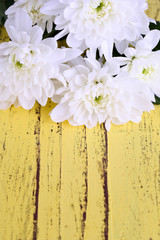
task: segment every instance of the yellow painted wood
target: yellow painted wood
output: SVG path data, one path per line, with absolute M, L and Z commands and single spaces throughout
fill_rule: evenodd
M 148 6 L 149 6 L 147 11 L 147 15 L 152 18 L 158 20 L 160 20 L 160 0 L 148 0 Z
M 159 170 L 160 124 L 160 109 L 159 105 L 151 115 L 144 114 L 142 122 L 138 124 L 129 123 L 123 126 L 112 126 L 111 131 L 107 134 L 102 125 L 90 130 L 83 127 L 72 127 L 66 122 L 59 124 L 52 122 L 48 114 L 55 105 L 49 101 L 46 107 L 40 107 L 37 103 L 31 111 L 26 111 L 21 108 L 12 107 L 6 111 L 0 111 L 0 218 L 0 240 L 100 240 L 160 240 L 160 214 L 159 210 L 160 200 Z M 148 14 L 152 17 L 160 18 L 159 12 L 160 0 L 150 0 Z M 0 29 L 0 41 L 8 41 L 5 31 Z
M 40 178 L 39 201 L 38 224 L 38 239 L 59 239 L 59 235 L 60 229 L 59 223 L 61 214 L 60 211 L 60 202 L 61 180 L 61 149 L 62 139 L 61 128 L 61 124 L 56 124 L 51 121 L 49 115 L 49 111 L 53 108 L 53 104 L 48 103 L 47 107 L 42 107 L 41 110 L 40 139 L 41 144 L 40 151 L 41 160 L 40 163 Z
M 37 148 L 37 138 L 35 133 L 37 126 L 37 115 L 35 114 L 36 106 L 34 109 L 28 112 L 20 108 L 18 110 L 14 108 L 10 108 L 9 110 L 0 112 L 0 240 L 21 239 L 32 239 L 34 230 L 34 223 L 35 205 L 36 183 L 36 164 L 37 166 L 36 160 L 38 155 Z
M 0 44 L 1 42 L 5 42 L 9 41 L 9 38 L 5 29 L 3 26 L 0 26 Z
M 106 133 L 103 126 L 99 126 L 93 130 L 89 130 L 84 127 L 72 127 L 66 122 L 59 124 L 53 123 L 48 115 L 54 104 L 49 101 L 47 107 L 41 109 L 41 135 L 40 139 L 41 145 L 41 162 L 40 185 L 38 223 L 38 239 L 48 239 L 77 240 L 82 239 L 105 240 L 107 236 L 107 223 L 106 212 L 108 208 L 106 195 L 107 187 L 107 176 L 106 170 L 107 166 L 106 151 Z
M 111 219 L 110 224 L 110 239 L 121 240 L 128 240 L 126 239 L 135 240 L 152 240 L 150 239 L 156 240 L 160 239 L 160 208 L 159 210 L 160 202 L 160 164 L 159 166 L 160 156 L 160 108 L 158 105 L 155 111 L 152 111 L 151 116 L 147 113 L 143 115 L 143 121 L 139 124 L 134 124 L 130 123 L 125 126 L 117 127 L 113 126 L 112 131 L 108 134 L 109 142 L 109 180 L 110 204 Z
M 87 129 L 86 135 L 87 139 L 88 161 L 88 201 L 87 214 L 86 229 L 85 240 L 91 239 L 96 240 L 104 240 L 108 239 L 108 203 L 107 168 L 107 147 L 106 143 L 107 139 L 107 134 L 103 127 L 98 126 L 92 130 Z

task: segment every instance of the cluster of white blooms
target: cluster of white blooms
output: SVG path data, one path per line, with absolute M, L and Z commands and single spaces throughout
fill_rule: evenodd
M 46 106 L 47 100 L 53 96 L 55 89 L 52 78 L 57 76 L 59 72 L 59 65 L 81 54 L 80 50 L 73 51 L 73 50 L 68 48 L 62 49 L 58 49 L 56 40 L 54 38 L 50 38 L 42 40 L 43 30 L 38 26 L 32 26 L 32 21 L 28 14 L 23 9 L 17 9 L 17 10 L 14 16 L 9 17 L 5 24 L 6 29 L 11 40 L 0 44 L 0 109 L 5 109 L 9 107 L 13 104 L 16 106 L 21 106 L 26 109 L 31 109 L 34 105 L 36 99 L 41 105 Z
M 115 63 L 106 63 L 102 66 L 89 51 L 87 54 L 87 58 L 78 57 L 76 60 L 76 65 L 74 61 L 67 65 L 64 65 L 61 70 L 62 74 L 66 81 L 66 85 L 60 84 L 58 79 L 54 81 L 55 87 L 55 93 L 52 99 L 52 101 L 60 103 L 52 110 L 51 115 L 52 120 L 56 122 L 63 121 L 67 119 L 71 125 L 86 125 L 89 129 L 97 125 L 97 123 L 105 123 L 106 130 L 110 130 L 111 121 L 115 124 L 121 124 L 129 121 L 138 122 L 140 121 L 140 117 L 143 111 L 147 111 L 153 109 L 153 106 L 149 98 L 145 96 L 144 92 L 147 93 L 147 88 L 144 89 L 144 85 L 138 82 L 137 78 L 133 78 L 126 72 L 121 72 Z
M 154 109 L 153 104 L 160 95 L 160 49 L 154 49 L 159 46 L 160 38 L 160 30 L 154 30 L 150 31 L 149 27 L 151 22 L 156 27 L 156 22 L 148 17 L 145 12 L 148 7 L 146 0 L 44 0 L 38 1 L 34 0 L 16 0 L 14 4 L 7 9 L 6 14 L 8 17 L 5 24 L 6 29 L 10 38 L 9 42 L 0 43 L 0 109 L 8 109 L 13 103 L 16 107 L 21 106 L 26 109 L 31 109 L 34 105 L 36 99 L 42 106 L 46 105 L 48 98 L 51 98 L 53 102 L 58 103 L 56 107 L 51 111 L 50 115 L 53 121 L 58 122 L 68 120 L 71 125 L 84 125 L 89 128 L 93 128 L 98 124 L 105 123 L 106 130 L 109 130 L 112 123 L 119 125 L 129 121 L 140 122 L 142 113 Z M 65 46 L 58 47 L 57 41 L 62 39 L 66 41 Z

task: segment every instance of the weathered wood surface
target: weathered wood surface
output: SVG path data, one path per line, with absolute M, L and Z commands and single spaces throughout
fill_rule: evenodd
M 111 131 L 107 134 L 102 125 L 90 130 L 83 127 L 72 127 L 66 122 L 59 124 L 52 122 L 48 114 L 55 105 L 49 101 L 47 107 L 41 107 L 37 104 L 30 112 L 20 108 L 12 107 L 6 111 L 0 111 L 0 218 L 0 240 L 126 240 L 160 240 L 160 234 L 160 119 L 160 106 L 157 106 L 155 111 L 150 114 L 145 113 L 140 124 L 129 123 L 123 126 L 112 126 Z M 160 0 L 149 0 L 149 16 L 160 20 Z M 0 31 L 0 41 L 4 40 L 4 30 Z

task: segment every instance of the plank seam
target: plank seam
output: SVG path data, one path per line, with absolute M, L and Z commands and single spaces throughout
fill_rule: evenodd
M 105 157 L 103 159 L 103 164 L 104 180 L 103 186 L 104 194 L 104 199 L 105 215 L 104 221 L 105 225 L 104 234 L 105 240 L 106 240 L 110 239 L 108 237 L 109 233 L 108 235 L 109 229 L 109 200 L 108 183 L 108 175 L 107 171 L 108 165 L 108 137 L 106 129 L 105 131 L 105 126 L 102 127 L 104 127 L 105 143 Z
M 35 201 L 35 211 L 33 217 L 34 222 L 33 235 L 33 240 L 37 240 L 38 228 L 38 212 L 39 198 L 40 178 L 40 125 L 41 109 L 40 104 L 35 110 L 37 117 L 37 121 L 35 127 L 34 135 L 36 136 L 36 152 L 37 150 L 36 157 L 37 166 L 36 171 L 36 184 Z

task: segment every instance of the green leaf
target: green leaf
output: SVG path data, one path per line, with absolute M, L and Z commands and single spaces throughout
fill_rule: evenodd
M 1 0 L 0 3 L 0 25 L 4 24 L 5 16 L 5 9 L 6 9 L 5 5 L 5 1 L 3 0 Z
M 117 50 L 115 46 L 115 45 L 114 43 L 113 52 L 113 57 L 125 57 L 125 55 L 124 54 L 120 54 Z
M 45 31 L 43 35 L 43 39 L 53 37 L 57 34 L 58 31 L 55 30 L 55 26 L 53 23 L 53 28 L 51 32 L 49 34 L 45 28 Z
M 154 30 L 155 29 L 160 30 L 160 21 L 156 21 L 156 25 L 155 23 L 150 23 L 149 28 L 150 30 Z
M 6 0 L 5 3 L 6 9 L 7 9 L 12 5 L 14 4 L 14 0 Z
M 152 103 L 155 105 L 160 105 L 160 98 L 159 97 L 155 95 L 155 99 L 157 101 Z
M 5 21 L 7 16 L 5 15 L 5 11 L 12 5 L 14 4 L 14 0 L 0 0 L 0 25 L 3 25 Z
M 150 27 L 149 25 L 150 30 L 160 30 L 160 21 L 156 21 L 156 24 L 152 23 L 150 23 Z M 153 51 L 157 51 L 160 50 L 160 40 L 158 44 L 153 50 Z
M 6 0 L 1 0 L 0 3 L 0 14 L 3 15 L 6 8 L 5 1 Z

